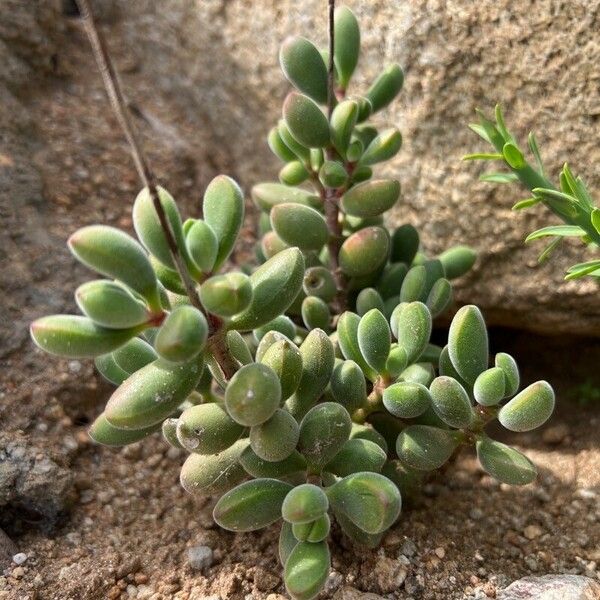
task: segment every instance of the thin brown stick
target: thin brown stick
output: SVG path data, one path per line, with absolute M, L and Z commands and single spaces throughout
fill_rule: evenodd
M 95 22 L 90 5 L 89 0 L 76 0 L 108 97 L 113 110 L 128 142 L 138 175 L 143 185 L 148 188 L 150 195 L 173 260 L 191 303 L 197 309 L 206 314 L 184 260 L 180 252 L 169 222 L 159 198 L 155 176 L 144 153 L 130 118 L 117 73 L 114 67 L 105 41 Z M 214 354 L 227 380 L 234 374 L 237 368 L 229 353 L 222 351 L 220 337 L 218 341 L 212 335 L 208 343 L 209 347 L 218 346 L 218 351 Z M 209 327 L 212 334 L 220 327 L 220 320 L 209 315 Z
M 330 119 L 336 102 L 334 84 L 334 74 L 335 70 L 334 65 L 334 22 L 335 0 L 329 0 L 328 9 L 328 24 L 329 46 L 328 77 L 328 114 Z
M 339 250 L 343 241 L 341 224 L 339 220 L 339 209 L 338 205 L 339 195 L 336 190 L 328 188 L 321 191 L 321 195 L 324 201 L 326 220 L 330 234 L 328 248 L 331 267 L 338 292 L 336 296 L 336 312 L 341 313 L 346 309 L 346 278 L 339 268 L 338 259 Z M 334 61 L 335 43 L 335 29 L 334 25 L 335 5 L 335 0 L 328 0 L 328 29 L 329 43 L 328 78 L 327 82 L 328 88 L 327 109 L 330 120 L 337 100 L 335 93 L 335 65 Z M 337 157 L 335 150 L 331 147 L 326 150 L 328 160 L 333 160 Z

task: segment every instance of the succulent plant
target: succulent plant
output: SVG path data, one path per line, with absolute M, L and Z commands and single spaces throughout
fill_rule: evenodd
M 393 100 L 402 87 L 403 75 L 397 64 L 386 68 L 364 95 L 347 96 L 359 53 L 360 31 L 352 11 L 340 6 L 334 17 L 334 82 L 320 50 L 304 37 L 291 38 L 282 45 L 280 60 L 285 75 L 297 90 L 284 101 L 283 117 L 267 136 L 271 149 L 284 162 L 279 181 L 256 184 L 251 194 L 261 213 L 262 238 L 256 252 L 260 265 L 248 272 L 221 272 L 235 245 L 244 215 L 244 197 L 236 182 L 220 175 L 206 187 L 201 218 L 182 220 L 173 197 L 163 188 L 143 188 L 133 206 L 133 221 L 139 242 L 125 233 L 105 225 L 82 228 L 68 240 L 75 258 L 108 279 L 84 284 L 75 294 L 84 316 L 58 315 L 41 318 L 30 326 L 34 343 L 49 353 L 65 357 L 93 357 L 100 373 L 118 387 L 89 431 L 94 441 L 111 446 L 130 445 L 161 429 L 166 443 L 190 453 L 180 471 L 181 486 L 194 495 L 221 495 L 214 509 L 214 520 L 225 529 L 247 532 L 281 522 L 279 549 L 287 589 L 293 598 L 312 599 L 325 583 L 331 565 L 327 538 L 333 522 L 354 542 L 374 547 L 400 514 L 403 494 L 407 500 L 427 475 L 452 459 L 461 447 L 473 446 L 485 471 L 502 482 L 519 485 L 533 481 L 536 469 L 523 454 L 488 437 L 485 427 L 495 418 L 510 431 L 527 431 L 543 424 L 553 411 L 554 394 L 547 382 L 536 382 L 519 393 L 519 370 L 511 356 L 499 352 L 490 366 L 487 331 L 482 314 L 474 305 L 461 308 L 452 319 L 446 347 L 431 344 L 432 321 L 452 304 L 451 280 L 467 272 L 476 260 L 473 250 L 460 245 L 430 259 L 421 251 L 417 230 L 407 223 L 390 232 L 383 226 L 382 215 L 400 200 L 400 183 L 392 179 L 372 179 L 372 167 L 398 153 L 402 138 L 395 128 L 379 131 L 364 121 Z
M 494 122 L 478 111 L 479 123 L 470 125 L 471 129 L 494 148 L 494 152 L 469 154 L 463 158 L 467 160 L 502 161 L 509 171 L 487 173 L 481 176 L 481 180 L 499 184 L 506 183 L 519 182 L 532 192 L 530 197 L 519 201 L 513 206 L 513 210 L 523 210 L 542 204 L 563 221 L 565 225 L 550 225 L 537 230 L 528 235 L 525 241 L 530 242 L 540 239 L 552 238 L 550 242 L 540 255 L 538 261 L 543 263 L 555 250 L 565 238 L 577 238 L 597 254 L 597 250 L 600 245 L 600 208 L 594 202 L 583 180 L 573 174 L 568 164 L 564 164 L 559 177 L 559 187 L 555 186 L 548 178 L 534 133 L 530 132 L 528 138 L 528 147 L 535 160 L 533 165 L 528 161 L 515 138 L 506 127 L 501 108 L 496 105 Z M 593 258 L 587 261 L 573 265 L 567 271 L 566 280 L 576 279 L 586 276 L 600 278 L 600 258 Z

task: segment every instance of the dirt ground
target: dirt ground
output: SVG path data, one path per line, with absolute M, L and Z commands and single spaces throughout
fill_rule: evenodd
M 97 221 L 131 228 L 129 212 L 138 184 L 116 124 L 107 111 L 105 98 L 83 39 L 75 30 L 69 58 L 90 75 L 87 80 L 69 78 L 72 65 L 57 62 L 57 77 L 20 98 L 29 115 L 17 126 L 31 129 L 32 143 L 25 156 L 15 148 L 0 155 L 2 165 L 37 164 L 43 202 L 32 192 L 31 200 L 2 212 L 2 248 L 11 261 L 3 263 L 2 292 L 0 412 L 1 429 L 28 448 L 34 448 L 74 474 L 75 492 L 71 506 L 53 524 L 10 504 L 2 509 L 0 524 L 27 557 L 21 565 L 13 564 L 0 575 L 0 600 L 139 598 L 166 599 L 281 599 L 284 591 L 277 559 L 276 527 L 254 534 L 235 535 L 215 528 L 211 518 L 212 501 L 192 498 L 179 487 L 178 470 L 184 456 L 166 446 L 157 435 L 121 451 L 91 445 L 84 430 L 98 413 L 111 392 L 86 362 L 53 360 L 34 349 L 27 336 L 27 322 L 40 315 L 74 309 L 72 291 L 90 275 L 70 258 L 64 243 L 75 228 Z M 600 388 L 600 345 L 597 340 L 542 337 L 505 329 L 491 332 L 494 347 L 513 353 L 524 367 L 524 382 L 546 377 L 558 390 L 558 412 L 543 432 L 511 438 L 541 467 L 538 482 L 519 490 L 496 484 L 479 470 L 472 456 L 464 455 L 444 476 L 428 485 L 419 504 L 407 508 L 378 551 L 351 548 L 334 529 L 332 537 L 333 570 L 322 598 L 353 598 L 351 588 L 390 598 L 435 600 L 495 597 L 496 590 L 526 574 L 577 573 L 600 578 L 600 400 L 592 398 Z M 218 171 L 232 172 L 225 156 L 207 153 L 200 138 L 197 146 L 181 151 L 177 143 L 151 147 L 151 158 L 189 215 L 198 203 L 202 186 Z M 201 545 L 212 548 L 213 564 L 202 571 L 190 568 L 187 549 Z M 147 91 L 125 55 L 119 66 L 140 97 Z M 154 125 L 161 122 L 161 105 L 152 105 Z M 199 158 L 193 163 L 184 159 L 195 152 Z M 249 244 L 237 260 L 246 259 Z M 250 226 L 242 235 L 250 242 Z

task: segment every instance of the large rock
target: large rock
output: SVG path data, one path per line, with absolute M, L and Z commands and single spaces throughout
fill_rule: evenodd
M 598 600 L 600 596 L 600 584 L 592 579 L 587 577 L 576 575 L 547 575 L 543 576 L 533 576 L 525 577 L 514 582 L 498 593 L 497 600 Z
M 41 448 L 31 445 L 23 435 L 3 432 L 0 435 L 0 512 L 7 525 L 11 523 L 13 515 L 25 515 L 29 520 L 42 521 L 44 525 L 52 524 L 60 514 L 67 509 L 74 499 L 73 476 L 72 472 L 59 464 Z
M 598 30 L 600 19 L 595 0 L 584 0 L 556 8 L 554 0 L 539 0 L 534 11 L 527 4 L 501 0 L 414 0 L 346 0 L 361 18 L 364 48 L 354 90 L 363 92 L 384 65 L 396 60 L 406 68 L 406 86 L 398 102 L 378 117 L 381 122 L 400 125 L 406 146 L 386 170 L 403 181 L 403 200 L 390 219 L 393 224 L 410 221 L 421 228 L 424 248 L 433 254 L 456 242 L 475 246 L 482 255 L 474 272 L 459 285 L 458 301 L 480 304 L 489 322 L 550 332 L 600 334 L 599 290 L 592 280 L 563 282 L 564 268 L 585 258 L 581 246 L 569 243 L 542 268 L 535 263 L 542 246 L 522 244 L 527 232 L 556 220 L 545 209 L 515 214 L 509 207 L 526 194 L 521 189 L 478 183 L 479 166 L 460 162 L 462 154 L 485 147 L 467 127 L 476 106 L 489 110 L 500 100 L 515 131 L 522 140 L 530 127 L 535 129 L 550 172 L 555 174 L 566 159 L 594 190 L 600 186 L 600 149 L 593 133 L 600 111 L 598 92 L 600 45 L 589 33 Z M 319 0 L 267 2 L 166 0 L 162 2 L 114 0 L 95 4 L 111 18 L 103 27 L 160 176 L 180 197 L 197 199 L 201 188 L 214 173 L 221 170 L 237 178 L 247 191 L 257 181 L 275 178 L 279 165 L 266 146 L 265 135 L 278 117 L 287 88 L 276 59 L 280 42 L 289 34 L 307 35 L 323 45 L 326 40 L 326 4 Z M 94 68 L 81 29 L 64 19 L 49 28 L 60 2 L 27 4 L 26 10 L 13 0 L 0 0 L 17 15 L 0 32 L 0 40 L 11 52 L 4 68 L 23 63 L 47 79 L 54 68 L 59 76 L 41 91 L 33 85 L 26 88 L 28 103 L 45 93 L 56 103 L 76 101 L 71 120 L 56 120 L 56 139 L 71 143 L 73 156 L 94 168 L 94 179 L 118 181 L 104 154 L 111 154 L 119 131 L 109 138 L 99 130 L 110 120 L 99 83 L 93 84 Z M 37 155 L 47 198 L 59 196 L 65 179 L 73 178 L 73 173 L 57 169 L 54 143 L 41 139 L 47 145 Z M 94 187 L 92 195 L 109 195 L 105 182 Z M 24 145 L 32 144 L 32 135 L 24 133 Z M 29 27 L 35 36 L 17 31 Z M 120 193 L 117 203 L 131 197 Z M 123 165 L 132 170 L 123 153 Z
M 581 246 L 569 244 L 544 267 L 535 262 L 542 246 L 522 244 L 527 232 L 556 220 L 543 209 L 520 215 L 509 211 L 513 203 L 527 195 L 521 189 L 478 183 L 479 167 L 459 161 L 462 154 L 484 147 L 467 127 L 477 106 L 489 110 L 499 101 L 515 131 L 522 140 L 530 128 L 535 128 L 548 166 L 553 175 L 567 159 L 595 190 L 600 184 L 600 148 L 592 131 L 600 113 L 598 90 L 600 44 L 589 34 L 600 27 L 600 17 L 594 0 L 565 5 L 558 11 L 553 0 L 539 0 L 533 12 L 528 4 L 501 0 L 462 0 L 398 2 L 391 0 L 347 0 L 361 18 L 364 51 L 355 89 L 363 90 L 385 64 L 398 60 L 406 69 L 406 87 L 399 101 L 380 118 L 382 122 L 399 124 L 407 141 L 402 152 L 386 171 L 398 175 L 403 183 L 403 201 L 390 220 L 395 223 L 409 221 L 421 227 L 425 249 L 435 253 L 454 243 L 470 243 L 482 253 L 475 272 L 460 285 L 458 300 L 480 304 L 491 323 L 523 327 L 550 332 L 574 332 L 600 335 L 599 288 L 590 280 L 564 283 L 563 272 L 568 265 L 585 259 Z M 278 45 L 289 33 L 307 35 L 325 44 L 325 4 L 320 0 L 267 2 L 201 2 L 183 4 L 174 0 L 155 8 L 149 2 L 122 7 L 131 39 L 136 38 L 144 71 L 194 110 L 202 111 L 217 140 L 223 143 L 246 190 L 259 179 L 273 178 L 278 166 L 263 142 L 269 127 L 277 119 L 286 89 L 277 62 Z

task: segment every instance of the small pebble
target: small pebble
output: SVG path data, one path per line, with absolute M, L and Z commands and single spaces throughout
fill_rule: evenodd
M 413 541 L 409 538 L 406 538 L 403 543 L 400 549 L 400 554 L 403 554 L 404 556 L 411 557 L 415 555 L 417 551 L 417 547 Z
M 12 561 L 18 566 L 24 564 L 26 561 L 28 557 L 25 553 L 17 553 L 12 557 Z
M 434 552 L 439 559 L 443 559 L 445 556 L 445 549 L 442 547 L 437 547 L 434 551 Z
M 540 536 L 543 532 L 542 528 L 537 525 L 529 525 L 523 529 L 523 534 L 528 540 L 532 540 Z
M 213 564 L 213 550 L 207 546 L 196 546 L 188 549 L 188 564 L 193 570 L 202 572 Z

